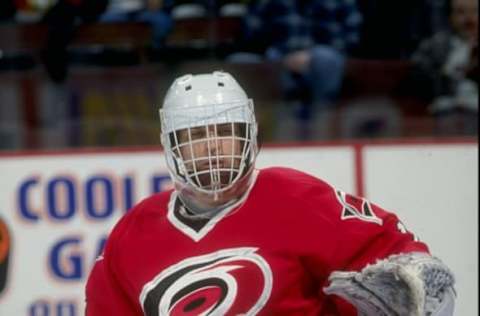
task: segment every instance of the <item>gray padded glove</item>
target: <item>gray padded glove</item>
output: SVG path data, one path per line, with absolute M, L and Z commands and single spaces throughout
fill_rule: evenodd
M 359 272 L 347 272 L 337 271 L 332 273 L 329 278 L 331 284 L 323 290 L 327 294 L 337 294 L 356 306 L 360 316 L 452 316 L 455 297 L 455 293 L 453 289 L 454 279 L 453 275 L 446 265 L 436 258 L 424 253 L 411 253 L 394 255 L 373 265 L 369 265 Z

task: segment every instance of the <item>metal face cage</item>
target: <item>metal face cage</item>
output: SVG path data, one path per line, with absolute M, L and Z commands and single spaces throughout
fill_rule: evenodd
M 235 104 L 209 105 L 176 111 L 161 111 L 162 127 L 162 142 L 165 148 L 169 168 L 175 179 L 191 186 L 196 190 L 205 193 L 214 193 L 215 196 L 231 188 L 252 168 L 258 151 L 256 141 L 257 127 L 253 111 L 253 101 L 249 101 Z

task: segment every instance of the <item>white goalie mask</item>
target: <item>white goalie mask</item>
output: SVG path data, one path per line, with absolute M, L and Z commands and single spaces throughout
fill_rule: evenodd
M 257 124 L 255 119 L 253 102 L 230 74 L 223 72 L 214 72 L 210 74 L 188 75 L 177 78 L 171 86 L 165 98 L 163 106 L 160 110 L 161 128 L 161 139 L 165 152 L 168 167 L 175 184 L 176 189 L 184 198 L 189 196 L 196 200 L 202 199 L 207 203 L 200 203 L 201 208 L 210 206 L 208 201 L 228 201 L 243 193 L 247 188 L 257 154 Z

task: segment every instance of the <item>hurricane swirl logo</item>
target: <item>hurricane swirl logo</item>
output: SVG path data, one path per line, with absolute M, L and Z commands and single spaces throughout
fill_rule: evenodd
M 188 258 L 164 270 L 151 281 L 144 286 L 140 296 L 140 302 L 145 315 L 152 316 L 180 315 L 184 316 L 211 315 L 256 315 L 265 305 L 270 295 L 272 287 L 272 273 L 268 264 L 261 256 L 256 253 L 257 248 L 235 248 L 222 250 L 202 256 Z

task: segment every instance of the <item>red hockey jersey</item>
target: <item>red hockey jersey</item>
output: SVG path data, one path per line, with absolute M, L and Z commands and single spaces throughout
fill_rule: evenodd
M 163 192 L 145 199 L 121 219 L 110 235 L 103 254 L 97 261 L 91 273 L 86 288 L 87 316 L 124 315 L 356 315 L 355 309 L 339 297 L 325 295 L 322 290 L 328 283 L 328 277 L 335 270 L 359 270 L 367 264 L 395 253 L 417 251 L 428 252 L 426 245 L 415 240 L 414 236 L 405 230 L 398 218 L 366 200 L 338 191 L 321 180 L 295 170 L 283 168 L 270 168 L 255 172 L 255 182 L 241 201 L 219 213 L 211 219 L 193 220 L 185 212 L 175 192 Z

